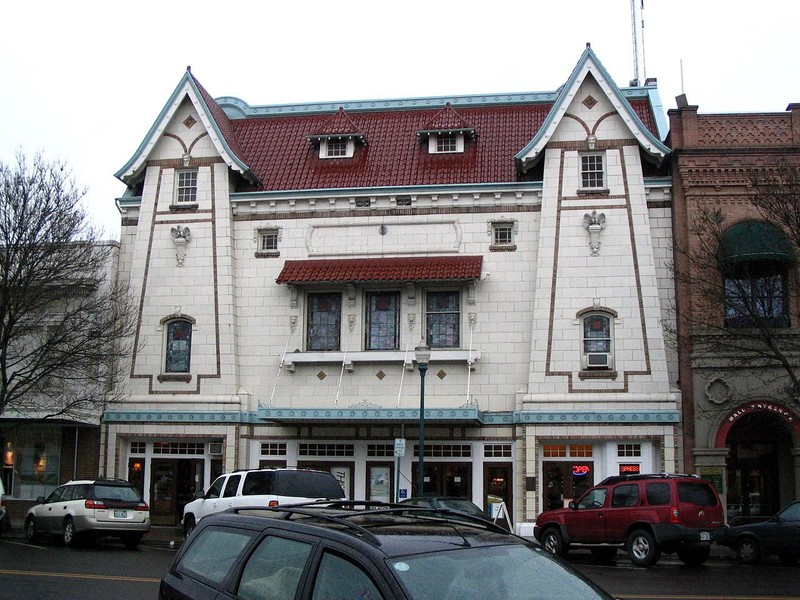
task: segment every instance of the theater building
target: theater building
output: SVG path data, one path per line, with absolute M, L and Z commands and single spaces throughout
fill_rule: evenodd
M 676 355 L 666 345 L 661 323 L 671 316 L 672 186 L 667 166 L 666 121 L 655 83 L 619 88 L 588 45 L 562 86 L 555 91 L 254 106 L 234 97 L 212 97 L 188 68 L 140 145 L 116 174 L 128 187 L 118 202 L 122 215 L 120 270 L 128 274 L 138 302 L 136 343 L 124 385 L 126 399 L 103 414 L 101 462 L 104 473 L 137 481 L 150 503 L 154 524 L 178 523 L 183 505 L 220 472 L 267 465 L 323 468 L 336 474 L 350 498 L 391 500 L 424 493 L 466 496 L 482 507 L 503 502 L 515 522 L 532 520 L 545 507 L 560 506 L 600 479 L 620 472 L 676 471 L 682 444 Z M 420 441 L 424 449 L 423 483 L 418 482 Z

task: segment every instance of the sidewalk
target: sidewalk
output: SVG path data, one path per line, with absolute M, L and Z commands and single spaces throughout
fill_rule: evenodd
M 143 537 L 141 542 L 143 545 L 173 548 L 180 548 L 184 540 L 182 528 L 175 526 L 171 527 L 165 526 L 153 526 Z M 25 540 L 24 524 L 12 519 L 10 528 L 3 529 L 0 538 L 8 538 L 16 540 Z

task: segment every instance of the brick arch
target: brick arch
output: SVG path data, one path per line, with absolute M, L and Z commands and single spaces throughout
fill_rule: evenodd
M 727 437 L 734 425 L 744 416 L 757 413 L 763 413 L 771 415 L 786 424 L 792 434 L 795 448 L 800 444 L 800 415 L 795 410 L 772 402 L 762 401 L 753 401 L 741 405 L 730 411 L 724 418 L 717 431 L 715 442 L 715 447 L 720 448 L 726 447 Z

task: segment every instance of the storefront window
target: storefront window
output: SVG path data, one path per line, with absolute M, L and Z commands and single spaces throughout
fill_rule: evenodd
M 29 499 L 47 495 L 59 485 L 60 452 L 61 444 L 61 431 L 58 426 L 45 426 L 25 427 L 19 429 L 16 434 L 16 440 L 14 444 L 13 490 L 6 492 L 18 498 Z

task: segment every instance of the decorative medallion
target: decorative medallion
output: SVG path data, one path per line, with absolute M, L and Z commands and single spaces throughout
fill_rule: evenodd
M 325 379 L 326 377 L 326 373 L 323 371 L 319 371 L 317 374 L 317 378 L 321 381 Z
M 705 398 L 711 403 L 717 405 L 721 405 L 730 401 L 732 394 L 731 387 L 723 378 L 717 377 L 708 382 L 704 390 Z
M 188 129 L 195 125 L 197 122 L 192 115 L 189 115 L 183 122 L 183 123 L 187 129 Z
M 595 99 L 590 95 L 588 95 L 582 102 L 584 106 L 591 110 L 591 109 L 599 102 Z

